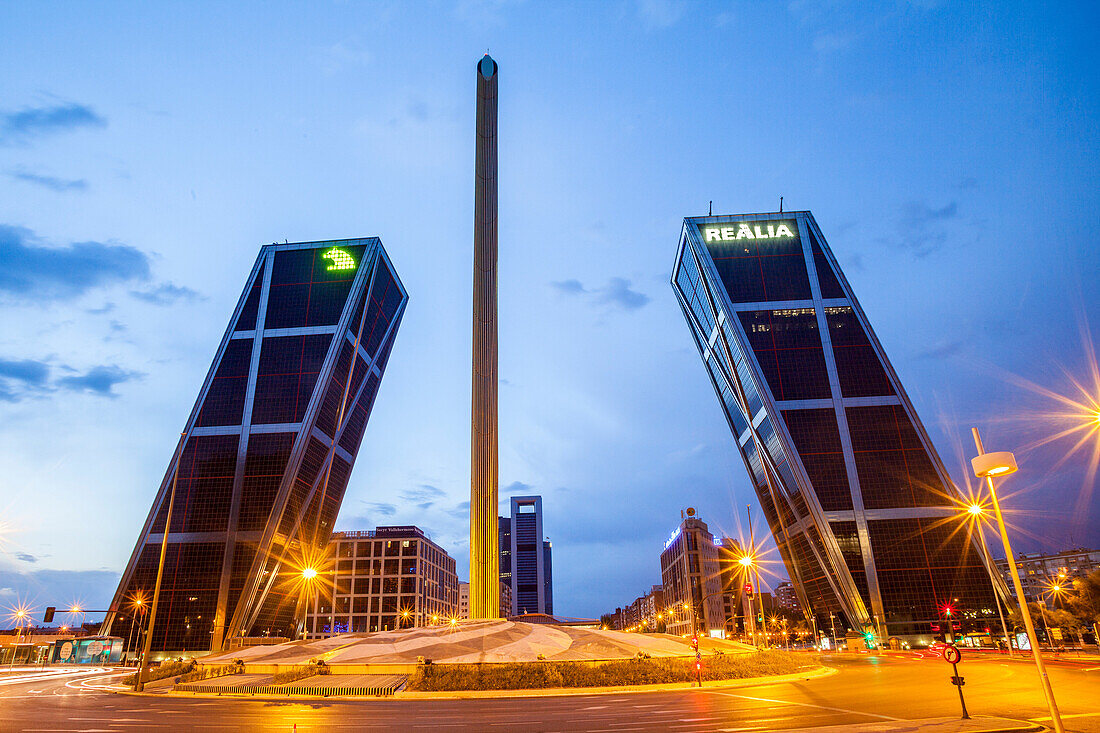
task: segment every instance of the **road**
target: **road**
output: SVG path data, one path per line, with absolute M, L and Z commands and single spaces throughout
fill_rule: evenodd
M 586 731 L 593 733 L 628 731 L 761 731 L 956 715 L 959 711 L 957 692 L 949 683 L 950 669 L 941 659 L 912 656 L 825 656 L 825 663 L 840 670 L 836 675 L 807 681 L 726 689 L 712 688 L 659 692 L 479 700 L 382 700 L 297 702 L 232 698 L 158 698 L 113 694 L 105 688 L 119 678 L 106 670 L 58 679 L 0 679 L 0 731 L 137 731 L 158 729 L 260 731 L 422 730 L 447 731 Z M 960 664 L 970 713 L 1043 721 L 1047 714 L 1032 666 L 1000 658 L 967 658 Z M 1100 666 L 1054 662 L 1049 671 L 1069 731 L 1100 733 Z

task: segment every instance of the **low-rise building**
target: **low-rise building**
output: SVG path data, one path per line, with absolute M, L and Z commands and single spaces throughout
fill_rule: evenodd
M 317 590 L 307 602 L 306 633 L 309 638 L 325 637 L 333 633 L 379 631 L 425 625 L 458 615 L 459 608 L 458 580 L 455 571 L 455 560 L 416 526 L 389 526 L 367 531 L 337 532 L 332 535 L 333 567 L 331 573 L 322 573 L 317 582 Z

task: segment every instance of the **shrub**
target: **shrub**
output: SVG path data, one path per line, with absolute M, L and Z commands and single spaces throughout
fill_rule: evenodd
M 272 684 L 284 684 L 294 682 L 314 676 L 322 672 L 322 669 L 314 665 L 306 665 L 308 666 L 298 667 L 276 673 L 273 677 Z
M 154 681 L 188 673 L 194 669 L 195 665 L 194 659 L 185 662 L 175 661 L 167 661 L 162 663 L 158 666 L 147 669 L 143 676 L 143 683 Z M 133 685 L 136 680 L 136 673 L 123 678 L 123 684 Z
M 409 678 L 408 689 L 430 691 L 516 689 L 616 686 L 689 682 L 695 679 L 694 658 L 649 658 L 604 662 L 555 662 L 492 664 L 449 664 L 418 667 Z M 702 665 L 702 678 L 706 680 L 723 680 L 793 673 L 816 665 L 816 659 L 781 651 L 771 650 L 748 654 L 705 656 Z
M 205 667 L 182 675 L 175 680 L 176 684 L 197 681 L 241 673 L 243 670 L 243 665 L 234 664 L 221 665 L 212 667 Z

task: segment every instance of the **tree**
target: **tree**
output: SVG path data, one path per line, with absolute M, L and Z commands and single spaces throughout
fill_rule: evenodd
M 1075 579 L 1073 583 L 1073 590 L 1065 599 L 1064 605 L 1081 621 L 1089 625 L 1100 622 L 1100 567 L 1084 577 Z

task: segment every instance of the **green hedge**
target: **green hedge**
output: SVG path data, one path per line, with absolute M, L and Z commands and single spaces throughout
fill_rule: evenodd
M 186 662 L 172 661 L 168 661 L 162 662 L 159 666 L 147 669 L 143 677 L 143 682 L 146 683 L 191 672 L 195 666 L 195 660 L 184 661 Z M 123 683 L 129 685 L 133 685 L 136 680 L 136 673 L 124 678 Z
M 695 660 L 688 658 L 648 658 L 594 663 L 562 661 L 497 664 L 435 664 L 419 666 L 409 679 L 407 690 L 438 691 L 555 688 L 615 686 L 691 682 L 695 680 Z M 817 666 L 817 658 L 780 651 L 764 651 L 754 653 L 704 656 L 702 660 L 702 679 L 707 680 L 724 680 L 787 674 Z

